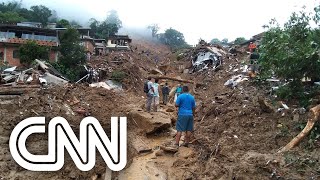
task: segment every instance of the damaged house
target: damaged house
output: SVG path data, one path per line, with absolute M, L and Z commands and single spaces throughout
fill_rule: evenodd
M 56 31 L 51 29 L 47 29 L 39 28 L 39 23 L 24 23 L 18 23 L 18 25 L 0 25 L 0 61 L 7 63 L 11 66 L 21 66 L 19 55 L 19 47 L 24 44 L 29 40 L 35 41 L 38 45 L 45 46 L 49 47 L 49 61 L 58 61 L 58 55 L 57 48 L 59 45 L 58 35 Z
M 113 51 L 124 50 L 131 50 L 130 47 L 130 43 L 132 42 L 132 38 L 131 40 L 128 35 L 112 35 L 114 36 L 110 36 L 107 40 L 107 46 L 106 48 L 107 52 Z
M 97 55 L 101 56 L 106 54 L 106 40 L 104 39 L 94 39 L 95 49 L 94 47 L 95 51 L 95 55 Z
M 92 54 L 96 53 L 95 52 L 95 46 L 94 39 L 90 36 L 90 32 L 91 28 L 77 28 L 78 33 L 79 31 L 80 37 L 80 44 L 84 47 L 86 52 L 90 52 Z M 60 37 L 61 33 L 62 33 L 68 29 L 66 28 L 57 28 L 53 25 L 50 26 L 52 26 L 51 29 L 57 31 L 57 32 Z

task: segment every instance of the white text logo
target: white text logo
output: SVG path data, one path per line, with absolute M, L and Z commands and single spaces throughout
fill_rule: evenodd
M 82 120 L 80 124 L 80 134 L 78 139 L 74 133 L 66 119 L 59 117 L 54 118 L 49 122 L 48 129 L 48 155 L 34 155 L 29 152 L 26 147 L 26 140 L 31 134 L 38 133 L 45 133 L 45 117 L 32 117 L 22 121 L 16 126 L 11 134 L 9 144 L 12 157 L 19 165 L 26 169 L 33 171 L 57 171 L 63 167 L 64 163 L 64 152 L 66 148 L 76 166 L 82 171 L 89 171 L 95 166 L 96 156 L 96 149 L 97 149 L 110 169 L 114 171 L 120 171 L 126 166 L 127 160 L 127 117 L 120 117 L 120 122 L 117 117 L 111 117 L 111 139 L 109 139 L 97 119 L 93 117 L 87 117 Z

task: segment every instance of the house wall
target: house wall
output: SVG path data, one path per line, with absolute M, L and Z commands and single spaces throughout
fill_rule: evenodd
M 21 66 L 20 59 L 21 58 L 14 58 L 13 55 L 13 51 L 18 50 L 19 50 L 19 47 L 15 46 L 6 46 L 0 45 L 0 54 L 2 51 L 4 55 L 2 60 L 1 58 L 0 61 L 7 62 L 11 66 Z M 57 61 L 57 52 L 56 52 L 52 50 L 49 53 L 49 59 L 52 63 L 53 62 Z
M 112 41 L 113 40 L 108 40 L 107 45 L 109 47 L 116 47 L 117 44 L 113 44 Z
M 6 63 L 7 61 L 9 65 L 12 66 L 21 66 L 20 59 L 18 58 L 14 58 L 13 55 L 13 51 L 18 50 L 20 49 L 17 47 L 2 47 L 1 50 L 3 53 L 4 51 L 4 60 Z M 2 50 L 3 48 L 3 51 Z
M 89 53 L 94 53 L 94 47 L 95 49 L 93 42 L 88 40 L 84 40 L 81 44 L 84 46 L 85 50 L 91 52 Z

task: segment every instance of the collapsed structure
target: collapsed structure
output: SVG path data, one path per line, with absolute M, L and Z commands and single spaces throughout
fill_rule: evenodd
M 192 70 L 193 72 L 198 71 L 202 71 L 206 69 L 211 68 L 214 70 L 218 68 L 222 63 L 222 59 L 223 57 L 224 51 L 219 49 L 216 47 L 200 45 L 200 47 L 197 47 L 195 50 L 194 57 L 192 61 L 193 68 Z

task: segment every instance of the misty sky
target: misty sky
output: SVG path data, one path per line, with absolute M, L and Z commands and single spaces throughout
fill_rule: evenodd
M 240 36 L 248 38 L 263 31 L 262 25 L 267 24 L 271 18 L 275 18 L 280 22 L 284 22 L 293 11 L 301 10 L 301 8 L 304 4 L 309 9 L 315 8 L 316 0 L 218 0 L 157 0 L 159 1 L 151 0 L 23 0 L 23 4 L 29 6 L 43 4 L 57 11 L 59 16 L 69 19 L 75 19 L 81 23 L 85 23 L 92 17 L 102 21 L 106 16 L 106 12 L 112 9 L 117 10 L 123 25 L 128 27 L 143 28 L 151 24 L 156 23 L 160 26 L 162 31 L 171 27 L 183 33 L 187 42 L 192 45 L 196 44 L 200 38 L 210 41 L 211 39 L 216 37 L 220 39 L 227 38 L 231 41 Z

